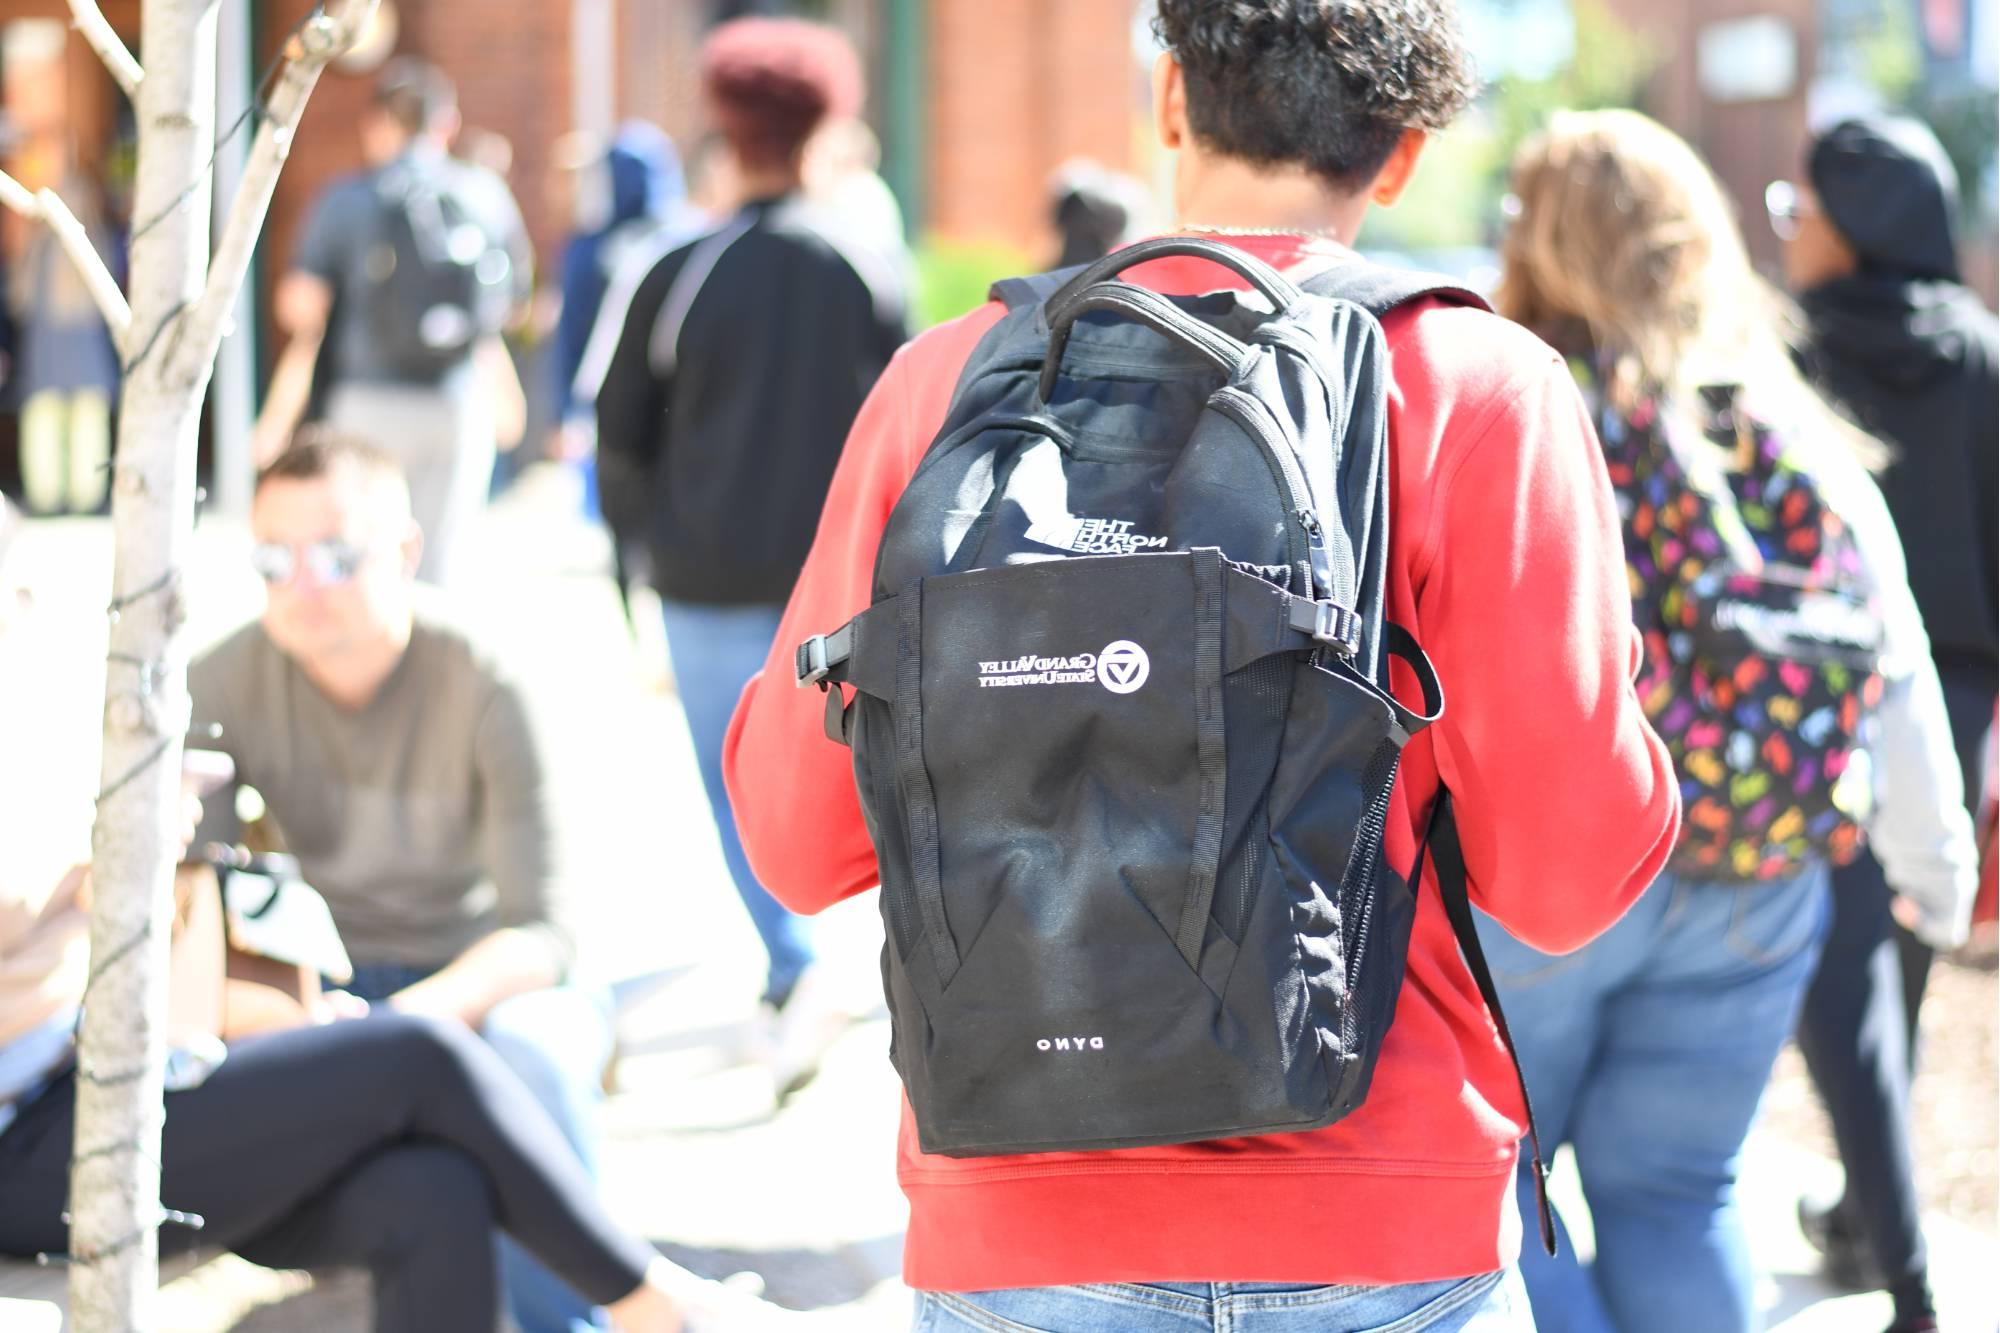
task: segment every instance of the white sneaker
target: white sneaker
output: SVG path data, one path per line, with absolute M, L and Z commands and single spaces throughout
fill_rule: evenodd
M 821 967 L 809 967 L 802 973 L 782 1007 L 776 1011 L 769 1063 L 777 1101 L 781 1106 L 816 1077 L 825 1054 L 853 1019 L 840 1005 Z
M 719 1282 L 696 1278 L 679 1286 L 675 1293 L 683 1312 L 683 1333 L 777 1333 L 825 1325 L 813 1316 L 768 1303 L 759 1297 L 763 1282 L 753 1274 L 738 1274 Z

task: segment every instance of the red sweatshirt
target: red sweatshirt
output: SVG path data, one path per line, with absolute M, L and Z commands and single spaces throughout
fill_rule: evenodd
M 1667 754 L 1644 720 L 1631 685 L 1641 649 L 1631 618 L 1619 524 L 1599 447 L 1570 375 L 1547 345 L 1487 312 L 1420 301 L 1385 320 L 1392 376 L 1388 422 L 1392 492 L 1388 615 L 1411 630 L 1434 662 L 1448 699 L 1444 716 L 1405 749 L 1385 845 L 1390 864 L 1408 867 L 1440 778 L 1453 790 L 1473 900 L 1527 943 L 1549 952 L 1575 950 L 1612 924 L 1658 873 L 1679 829 L 1679 801 Z M 1108 1281 L 1260 1281 L 1377 1284 L 1440 1280 L 1495 1270 L 1514 1260 L 1521 1228 L 1512 1197 L 1516 1146 L 1525 1125 L 1512 1067 L 1461 956 L 1427 868 L 1397 1010 L 1366 1103 L 1341 1123 L 1313 1132 L 1106 1152 L 956 1159 L 922 1155 L 905 1103 L 898 1174 L 911 1206 L 904 1275 L 917 1288 L 959 1290 Z M 868 607 L 878 541 L 892 507 L 941 423 L 964 358 L 1003 312 L 994 303 L 912 341 L 894 359 L 855 420 L 820 526 L 764 672 L 747 687 L 728 736 L 724 765 L 741 837 L 760 880 L 787 906 L 809 913 L 877 885 L 876 858 L 863 826 L 847 750 L 823 738 L 821 692 L 793 686 L 792 648 Z M 1216 289 L 1221 270 L 1197 260 L 1163 259 L 1129 270 L 1127 279 L 1173 294 Z M 1296 237 L 1253 237 L 1236 243 L 1279 267 L 1322 268 L 1336 248 Z M 1398 697 L 1422 699 L 1405 679 Z

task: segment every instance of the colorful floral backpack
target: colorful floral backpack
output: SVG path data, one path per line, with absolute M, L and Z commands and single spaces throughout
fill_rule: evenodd
M 1676 419 L 1650 400 L 1628 414 L 1600 413 L 1600 434 L 1623 514 L 1635 614 L 1645 640 L 1645 661 L 1637 686 L 1643 708 L 1672 755 L 1683 796 L 1685 824 L 1669 868 L 1694 879 L 1765 880 L 1788 875 L 1813 858 L 1845 863 L 1857 853 L 1871 796 L 1865 758 L 1857 762 L 1857 732 L 1882 694 L 1883 622 L 1867 595 L 1860 551 L 1847 527 L 1826 503 L 1802 452 L 1745 408 L 1737 388 L 1703 391 L 1701 420 L 1712 449 L 1678 437 Z

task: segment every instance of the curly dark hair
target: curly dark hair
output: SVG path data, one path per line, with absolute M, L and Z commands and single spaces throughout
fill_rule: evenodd
M 1444 129 L 1478 92 L 1478 81 L 1458 27 L 1456 0 L 1160 0 L 1153 30 L 1184 70 L 1190 128 L 1205 147 L 1261 165 L 1301 164 L 1339 189 L 1364 187 L 1388 158 L 1405 128 Z

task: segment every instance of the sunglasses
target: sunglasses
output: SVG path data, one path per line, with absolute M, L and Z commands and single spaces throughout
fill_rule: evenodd
M 1778 180 L 1770 183 L 1765 190 L 1764 201 L 1772 232 L 1781 240 L 1789 242 L 1797 238 L 1801 229 L 1801 220 L 1814 211 L 1806 205 L 1795 186 L 1790 181 Z
M 369 555 L 368 550 L 343 538 L 327 538 L 299 547 L 276 543 L 260 543 L 253 546 L 250 558 L 251 567 L 270 586 L 287 584 L 297 577 L 302 568 L 311 575 L 315 583 L 326 585 L 345 583 L 353 578 Z

